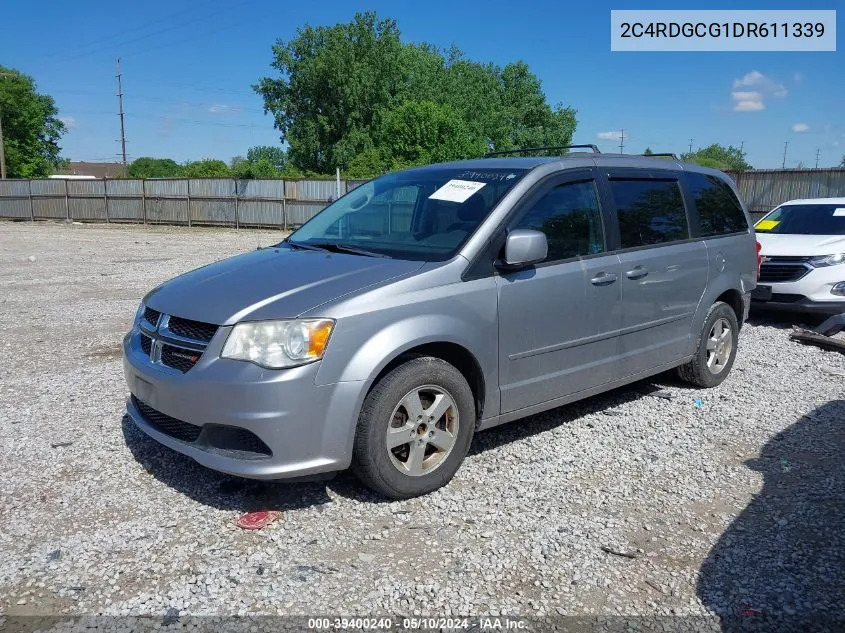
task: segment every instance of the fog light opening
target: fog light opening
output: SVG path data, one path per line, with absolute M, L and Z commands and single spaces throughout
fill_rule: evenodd
M 836 283 L 832 286 L 831 290 L 831 294 L 839 296 L 845 296 L 845 281 Z

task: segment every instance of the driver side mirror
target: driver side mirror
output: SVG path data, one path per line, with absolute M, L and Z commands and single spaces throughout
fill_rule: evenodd
M 506 240 L 504 260 L 497 263 L 497 267 L 506 270 L 514 270 L 532 265 L 541 262 L 546 259 L 548 252 L 548 244 L 546 235 L 540 231 L 524 229 L 516 229 L 509 233 Z

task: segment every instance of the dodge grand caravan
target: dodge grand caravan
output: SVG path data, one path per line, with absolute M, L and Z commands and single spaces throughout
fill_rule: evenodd
M 406 498 L 434 490 L 450 481 L 467 453 L 474 433 L 675 368 L 683 379 L 702 388 L 716 386 L 729 374 L 758 272 L 754 232 L 732 182 L 719 171 L 666 159 L 575 152 L 561 157 L 500 157 L 426 166 L 385 175 L 350 191 L 278 244 L 202 267 L 160 285 L 145 296 L 123 345 L 128 415 L 148 436 L 212 469 L 251 478 L 301 478 L 351 468 L 366 485 L 391 498 Z

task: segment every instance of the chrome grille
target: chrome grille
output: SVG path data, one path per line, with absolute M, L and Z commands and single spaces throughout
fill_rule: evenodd
M 205 342 L 209 342 L 219 327 L 212 324 L 171 316 L 169 320 L 168 328 L 172 332 L 177 335 Z
M 154 328 L 156 326 L 161 313 L 148 307 L 145 307 L 143 315 L 144 320 L 151 324 Z
M 139 337 L 140 348 L 150 359 L 152 363 L 162 365 L 183 373 L 190 371 L 200 359 L 210 341 L 218 329 L 216 325 L 185 319 L 162 313 L 145 307 L 144 316 L 139 325 L 140 330 Z
M 794 282 L 805 276 L 811 269 L 810 265 L 807 263 L 808 257 L 787 257 L 773 256 L 768 258 L 761 264 L 760 275 L 758 282 L 763 283 Z

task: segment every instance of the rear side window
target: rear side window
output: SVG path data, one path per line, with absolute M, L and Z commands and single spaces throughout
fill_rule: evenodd
M 546 261 L 554 261 L 604 252 L 604 243 L 601 216 L 595 184 L 591 181 L 560 184 L 538 200 L 513 228 L 538 230 L 546 234 L 548 242 L 548 253 Z
M 614 179 L 609 182 L 617 210 L 622 248 L 631 248 L 688 239 L 689 231 L 686 213 L 680 188 L 677 180 L 636 180 Z
M 746 231 L 749 227 L 739 201 L 729 185 L 715 176 L 697 173 L 688 173 L 686 177 L 689 188 L 694 199 L 700 220 L 700 233 L 701 237 L 715 236 Z

